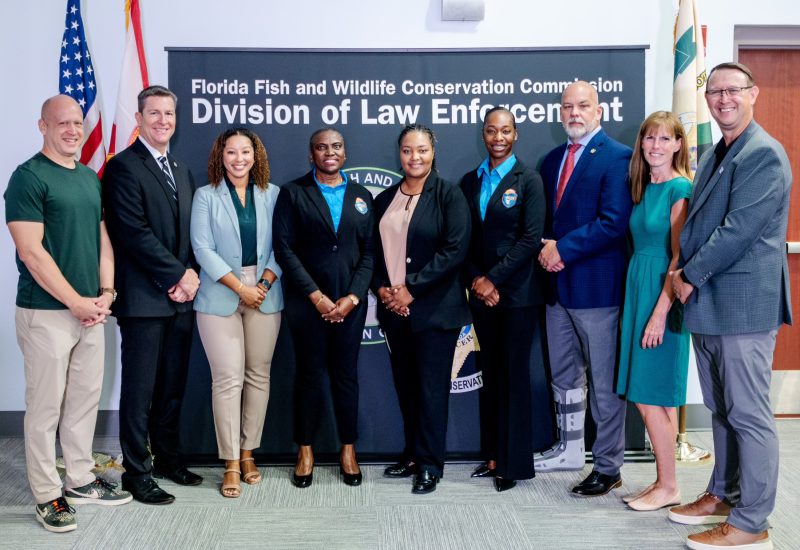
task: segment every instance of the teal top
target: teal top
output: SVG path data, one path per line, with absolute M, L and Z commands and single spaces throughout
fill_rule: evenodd
M 253 191 L 255 185 L 253 181 L 249 181 L 246 191 L 245 205 L 243 205 L 239 199 L 234 186 L 230 183 L 226 177 L 225 182 L 228 187 L 233 204 L 238 218 L 240 238 L 242 247 L 242 266 L 252 266 L 257 264 L 257 228 L 256 212 L 254 204 Z
M 662 344 L 654 348 L 643 349 L 641 345 L 645 329 L 661 293 L 672 256 L 670 215 L 673 205 L 680 200 L 690 198 L 692 184 L 685 178 L 679 177 L 660 183 L 646 185 L 641 203 L 634 206 L 630 220 L 630 231 L 633 238 L 634 250 L 628 269 L 622 319 L 618 378 L 616 392 L 634 403 L 672 407 L 685 404 L 690 339 L 688 331 L 682 324 L 680 315 L 675 316 L 672 324 L 668 315 Z
M 6 222 L 25 221 L 42 223 L 44 227 L 43 246 L 52 257 L 64 277 L 78 294 L 85 297 L 96 297 L 99 292 L 99 272 L 101 205 L 100 183 L 96 173 L 89 168 L 79 163 L 72 169 L 56 164 L 40 152 L 14 170 L 4 195 Z M 23 308 L 52 310 L 66 309 L 65 305 L 58 301 L 38 284 L 17 253 L 16 259 L 19 275 L 17 290 L 16 305 Z

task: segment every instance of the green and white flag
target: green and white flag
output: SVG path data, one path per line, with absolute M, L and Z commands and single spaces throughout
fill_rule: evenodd
M 697 0 L 680 0 L 674 35 L 674 77 L 672 110 L 683 123 L 687 135 L 693 173 L 696 169 L 699 157 L 712 146 L 712 138 L 709 113 L 704 95 L 706 88 L 707 75 L 705 65 L 705 51 L 702 30 L 697 13 Z

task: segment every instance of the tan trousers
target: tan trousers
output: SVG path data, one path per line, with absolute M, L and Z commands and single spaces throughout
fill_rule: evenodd
M 93 481 L 96 476 L 91 471 L 95 464 L 92 455 L 92 445 L 103 379 L 105 343 L 103 325 L 86 328 L 67 310 L 38 310 L 17 307 L 15 317 L 18 342 L 23 355 L 26 385 L 26 410 L 24 418 L 24 430 L 27 472 L 32 493 L 37 503 L 44 503 L 62 496 L 62 483 L 56 468 L 55 438 L 58 431 L 66 469 L 66 484 L 68 488 L 80 487 Z
M 219 455 L 223 460 L 235 460 L 240 458 L 240 449 L 251 450 L 260 446 L 269 395 L 270 369 L 281 321 L 281 313 L 266 314 L 241 304 L 232 315 L 226 317 L 198 312 L 196 317 L 198 329 L 210 366 L 212 377 L 212 404 Z M 248 285 L 255 284 L 255 267 L 244 267 L 241 280 Z

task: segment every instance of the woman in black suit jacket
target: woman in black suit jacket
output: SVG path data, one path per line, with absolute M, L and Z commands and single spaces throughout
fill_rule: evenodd
M 366 296 L 373 272 L 373 211 L 371 194 L 362 186 L 348 180 L 342 169 L 346 156 L 343 136 L 335 129 L 325 128 L 315 132 L 310 139 L 310 157 L 314 166 L 308 174 L 282 186 L 275 208 L 273 225 L 274 253 L 283 273 L 285 307 L 284 311 L 294 343 L 296 366 L 294 409 L 294 438 L 299 447 L 297 462 L 291 481 L 299 488 L 312 484 L 314 459 L 311 444 L 318 427 L 325 370 L 329 374 L 338 434 L 342 447 L 340 454 L 340 472 L 346 484 L 355 486 L 361 483 L 362 475 L 355 456 L 354 443 L 357 439 L 358 393 L 357 361 L 366 315 Z
M 542 180 L 537 172 L 527 167 L 514 156 L 513 146 L 518 136 L 513 114 L 499 106 L 486 113 L 482 133 L 488 156 L 477 169 L 469 172 L 462 178 L 461 186 L 470 208 L 472 231 L 466 271 L 470 288 L 469 303 L 480 348 L 477 359 L 484 385 L 480 391 L 481 434 L 481 452 L 485 461 L 473 472 L 472 477 L 494 477 L 495 488 L 500 492 L 514 487 L 517 480 L 534 478 L 529 361 L 533 338 L 543 294 L 536 272 L 536 255 L 540 248 L 545 216 L 545 200 Z
M 441 179 L 433 169 L 435 137 L 430 129 L 418 125 L 406 127 L 399 136 L 400 160 L 405 175 L 401 182 L 383 192 L 375 199 L 377 252 L 373 288 L 384 307 L 378 307 L 378 319 L 386 335 L 394 379 L 404 423 L 405 447 L 400 463 L 385 468 L 386 477 L 407 477 L 416 473 L 412 493 L 427 493 L 434 490 L 443 470 L 446 448 L 446 433 L 451 370 L 456 343 L 461 327 L 471 322 L 460 273 L 468 249 L 470 222 L 466 201 L 456 186 Z

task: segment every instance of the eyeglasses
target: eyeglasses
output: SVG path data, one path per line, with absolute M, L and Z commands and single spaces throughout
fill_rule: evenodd
M 716 98 L 721 98 L 725 93 L 729 97 L 738 97 L 744 89 L 745 90 L 750 89 L 754 87 L 752 84 L 751 86 L 741 87 L 731 87 L 724 89 L 712 89 L 706 90 L 705 94 L 709 97 Z

